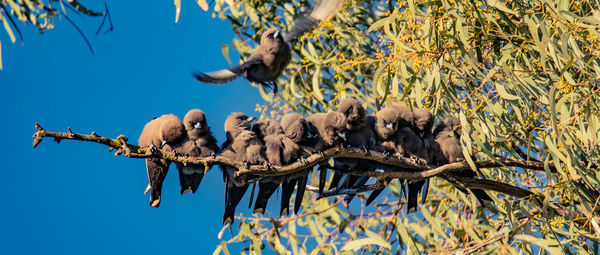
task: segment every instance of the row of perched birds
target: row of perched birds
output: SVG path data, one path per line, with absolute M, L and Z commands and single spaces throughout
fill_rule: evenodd
M 346 98 L 341 101 L 337 111 L 313 114 L 305 118 L 296 112 L 282 116 L 281 123 L 267 119 L 254 122 L 254 118 L 241 113 L 232 113 L 225 122 L 226 141 L 219 147 L 201 110 L 195 109 L 188 111 L 182 122 L 176 115 L 168 114 L 155 118 L 146 124 L 139 138 L 139 145 L 143 147 L 156 147 L 183 155 L 206 157 L 218 154 L 224 157 L 251 165 L 284 166 L 297 161 L 306 162 L 306 157 L 336 146 L 350 146 L 364 149 L 366 153 L 373 151 L 381 152 L 391 156 L 409 157 L 421 164 L 445 164 L 455 162 L 463 158 L 460 142 L 460 122 L 455 118 L 446 118 L 433 128 L 434 120 L 433 115 L 425 109 L 411 109 L 402 105 L 389 106 L 370 116 L 356 99 Z M 254 206 L 254 213 L 264 213 L 269 199 L 281 185 L 281 198 L 280 215 L 287 215 L 292 194 L 296 188 L 295 213 L 299 211 L 307 182 L 310 168 L 289 175 L 258 178 L 259 187 Z M 236 208 L 252 181 L 235 175 L 237 169 L 223 164 L 222 169 L 225 186 L 225 210 L 222 223 L 233 223 Z M 375 161 L 351 158 L 335 158 L 333 166 L 322 163 L 319 186 L 319 192 L 323 192 L 327 175 L 326 168 L 359 171 L 399 171 L 398 167 L 383 165 Z M 150 205 L 156 207 L 160 206 L 162 185 L 171 162 L 157 158 L 147 158 L 146 163 L 149 183 L 145 193 L 151 190 Z M 182 194 L 196 191 L 205 173 L 205 165 L 199 165 L 177 163 Z M 329 186 L 329 190 L 358 187 L 366 184 L 369 177 L 346 175 L 335 170 Z M 409 213 L 415 211 L 417 204 L 417 197 L 426 181 L 408 181 L 407 208 Z M 483 190 L 471 190 L 482 204 L 493 201 Z M 372 191 L 367 201 L 368 205 L 381 193 L 382 189 Z M 469 170 L 456 174 L 475 178 L 475 172 Z M 347 195 L 346 200 L 350 201 L 354 195 Z M 423 202 L 427 193 L 426 187 L 423 193 Z M 252 204 L 254 187 L 250 199 Z

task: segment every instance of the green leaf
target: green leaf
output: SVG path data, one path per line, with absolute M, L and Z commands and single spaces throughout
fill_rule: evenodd
M 207 11 L 209 7 L 208 2 L 207 4 L 206 0 L 196 0 L 197 4 L 199 5 L 202 10 Z
M 382 238 L 380 237 L 367 237 L 369 238 L 365 238 L 351 241 L 345 244 L 341 249 L 342 251 L 347 250 L 357 250 L 364 246 L 369 245 L 377 245 L 386 249 L 391 249 L 391 244 L 390 244 Z
M 87 8 L 81 4 L 76 0 L 67 0 L 75 9 L 84 14 L 90 16 L 103 16 L 104 14 L 105 13 L 96 12 Z
M 0 19 L 2 20 L 5 30 L 9 36 L 12 43 L 15 43 L 16 39 L 11 27 L 7 20 L 9 19 L 5 18 L 0 12 Z
M 517 239 L 527 242 L 533 245 L 538 246 L 549 252 L 551 254 L 563 254 L 563 250 L 559 248 L 552 246 L 556 246 L 556 241 L 553 240 L 543 239 L 528 235 L 521 234 L 519 235 L 515 235 L 514 238 Z
M 312 87 L 313 93 L 316 98 L 321 101 L 323 101 L 323 94 L 321 93 L 320 78 L 321 77 L 320 74 L 321 67 L 318 65 L 317 65 L 314 72 L 312 76 Z
M 174 0 L 174 4 L 176 9 L 175 18 L 175 24 L 178 23 L 180 13 L 181 9 L 181 0 Z

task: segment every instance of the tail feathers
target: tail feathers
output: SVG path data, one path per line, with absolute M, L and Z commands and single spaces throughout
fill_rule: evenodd
M 428 193 L 429 184 L 430 180 L 429 179 L 425 179 L 427 180 L 424 180 L 424 185 L 422 191 L 422 203 L 425 203 Z
M 269 199 L 277 189 L 279 187 L 279 183 L 277 182 L 260 182 L 259 185 L 259 190 L 254 208 L 254 213 L 264 213 L 266 209 L 267 205 Z
M 297 182 L 297 179 L 293 179 L 287 180 L 287 179 L 283 181 L 282 186 L 282 192 L 280 212 L 280 216 L 287 215 L 289 214 L 289 205 L 292 193 Z
M 248 188 L 250 186 L 247 184 L 239 187 L 234 184 L 230 181 L 227 182 L 226 193 L 225 210 L 223 218 L 223 224 L 228 223 L 233 223 L 234 220 L 235 210 Z
M 319 194 L 323 193 L 324 187 L 326 182 L 327 170 L 326 168 L 322 167 L 320 167 L 319 172 L 320 170 L 319 181 Z
M 207 83 L 217 84 L 221 84 L 229 82 L 236 79 L 237 78 L 242 74 L 240 73 L 235 73 L 228 69 L 222 69 L 222 70 L 211 72 L 206 73 L 200 72 L 195 72 L 191 74 L 199 81 Z
M 418 204 L 418 194 L 424 184 L 424 181 L 419 181 L 417 182 L 412 182 L 408 184 L 407 203 L 407 213 L 409 214 L 415 212 Z
M 160 185 L 160 186 L 152 188 L 150 198 L 150 206 L 153 207 L 158 207 L 160 206 L 161 198 L 161 191 L 162 185 Z
M 298 179 L 298 182 L 296 194 L 294 209 L 294 213 L 297 214 L 298 214 L 299 209 L 300 209 L 306 187 L 308 176 L 308 174 L 306 174 Z
M 332 190 L 333 188 L 337 188 L 338 185 L 343 176 L 343 174 L 336 171 L 333 176 L 332 180 L 329 187 L 329 190 Z
M 369 205 L 382 193 L 384 189 L 376 189 L 378 190 L 373 190 L 369 196 L 366 202 L 367 207 Z
M 485 191 L 477 189 L 473 189 L 471 190 L 481 204 L 483 206 L 493 203 L 493 200 Z
M 368 181 L 369 177 L 365 176 L 350 176 L 349 178 L 349 182 L 353 183 L 348 185 L 350 186 L 348 187 L 359 187 L 365 185 L 366 182 Z M 345 199 L 346 201 L 346 203 L 350 203 L 353 199 L 355 196 L 355 194 L 350 194 L 352 195 L 347 195 Z
M 197 167 L 184 166 L 179 164 L 177 166 L 179 171 L 179 175 L 181 190 L 181 194 L 188 193 L 188 192 L 195 193 L 199 186 L 203 178 L 204 174 L 197 171 L 189 171 L 192 169 L 196 169 Z

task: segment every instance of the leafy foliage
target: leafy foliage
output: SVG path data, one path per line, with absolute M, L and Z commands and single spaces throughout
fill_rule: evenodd
M 100 13 L 87 8 L 76 0 L 50 0 L 46 1 L 38 0 L 0 0 L 0 20 L 12 43 L 16 43 L 16 34 L 23 43 L 23 37 L 19 25 L 19 21 L 25 24 L 30 24 L 38 28 L 38 32 L 42 33 L 53 29 L 55 25 L 55 19 L 58 17 L 64 17 L 68 21 L 79 31 L 91 50 L 91 46 L 81 31 L 77 26 L 67 15 L 68 11 L 82 15 L 94 17 L 104 16 L 104 19 L 109 18 L 108 9 L 104 12 Z M 0 70 L 2 69 L 1 48 L 0 46 Z M 99 30 L 105 22 L 104 20 Z
M 484 177 L 523 187 L 545 198 L 541 204 L 534 200 L 516 199 L 493 193 L 495 204 L 484 208 L 478 205 L 474 197 L 458 192 L 447 183 L 437 178 L 432 179 L 429 196 L 418 213 L 406 216 L 401 209 L 405 202 L 401 184 L 395 180 L 390 186 L 390 194 L 375 206 L 364 207 L 364 199 L 348 205 L 341 201 L 316 200 L 314 192 L 305 198 L 303 212 L 287 218 L 243 217 L 236 234 L 216 248 L 215 254 L 225 250 L 228 243 L 248 243 L 248 251 L 254 255 L 266 246 L 280 254 L 324 253 L 322 254 L 448 252 L 481 253 L 598 253 L 600 232 L 598 206 L 599 202 L 600 66 L 600 9 L 598 1 L 479 1 L 347 1 L 337 15 L 293 43 L 294 58 L 280 80 L 280 93 L 277 98 L 258 87 L 268 104 L 256 108 L 269 118 L 292 110 L 307 113 L 334 110 L 340 97 L 349 96 L 359 99 L 372 112 L 386 105 L 399 103 L 431 109 L 438 117 L 459 116 L 463 127 L 462 146 L 468 162 L 485 159 L 518 158 L 557 163 L 558 171 L 535 171 L 509 167 L 482 170 Z M 242 60 L 250 55 L 263 31 L 273 26 L 289 32 L 295 18 L 307 12 L 310 1 L 254 0 L 225 5 L 223 1 L 217 1 L 213 12 L 221 19 L 229 20 L 238 36 L 231 45 L 240 52 Z M 564 218 L 555 213 L 556 204 L 566 205 L 569 211 Z M 228 59 L 229 48 L 225 46 L 223 52 Z

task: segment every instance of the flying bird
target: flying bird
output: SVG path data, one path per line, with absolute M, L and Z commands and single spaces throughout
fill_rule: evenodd
M 219 149 L 217 142 L 211 132 L 210 128 L 207 123 L 205 115 L 200 109 L 193 109 L 188 111 L 184 118 L 183 124 L 186 132 L 183 140 L 173 148 L 177 153 L 194 157 L 201 157 L 214 156 Z M 205 170 L 204 165 L 185 164 L 177 162 L 176 165 L 178 169 L 181 188 L 181 194 L 188 193 L 195 193 L 204 176 Z
M 152 120 L 144 126 L 144 128 L 138 140 L 138 142 L 141 147 L 148 147 L 159 148 L 168 151 L 172 151 L 173 147 L 172 146 L 178 143 L 184 136 L 184 125 L 178 117 L 172 114 L 166 114 Z M 146 166 L 149 183 L 144 193 L 145 194 L 151 190 L 150 199 L 150 207 L 160 207 L 162 185 L 167 173 L 171 161 L 155 158 L 146 158 Z
M 234 160 L 244 162 L 247 164 L 262 164 L 266 162 L 263 145 L 254 132 L 250 131 L 252 118 L 238 112 L 239 113 L 233 113 L 225 120 L 225 130 L 227 139 L 223 144 L 221 148 L 221 156 Z M 229 223 L 233 223 L 236 208 L 246 191 L 249 185 L 247 181 L 239 177 L 235 176 L 236 169 L 230 166 L 221 165 L 224 180 L 226 185 L 225 196 L 225 210 L 223 218 L 223 224 Z
M 301 17 L 297 19 L 294 26 L 288 35 L 284 38 L 280 30 L 273 28 L 267 30 L 261 37 L 260 44 L 245 62 L 240 65 L 229 68 L 207 73 L 201 72 L 196 72 L 192 74 L 198 81 L 215 84 L 223 84 L 231 81 L 241 76 L 252 82 L 258 83 L 268 88 L 273 87 L 274 94 L 277 94 L 278 88 L 276 81 L 291 60 L 291 49 L 290 42 L 302 34 L 314 28 L 320 21 L 328 18 L 334 15 L 343 2 L 343 0 L 323 0 L 314 6 L 309 15 Z
M 229 82 L 241 76 L 252 82 L 257 82 L 268 88 L 273 87 L 274 93 L 277 93 L 277 87 L 276 80 L 281 74 L 291 60 L 291 48 L 288 42 L 285 42 L 282 35 L 278 29 L 272 28 L 262 34 L 260 45 L 243 64 L 227 69 L 206 73 L 196 72 L 192 75 L 198 80 L 206 83 L 221 84 Z

